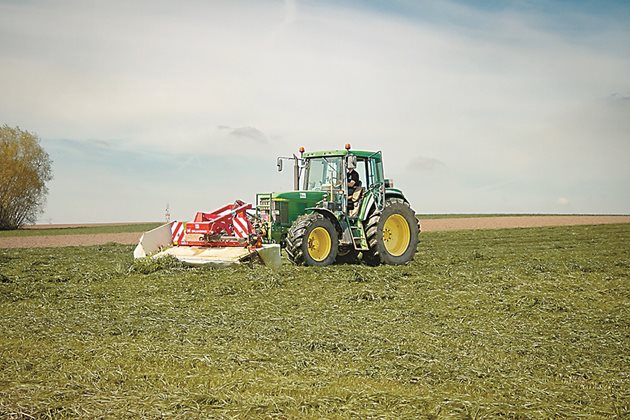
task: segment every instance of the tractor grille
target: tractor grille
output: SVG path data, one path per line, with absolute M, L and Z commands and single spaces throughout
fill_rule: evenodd
M 289 222 L 288 202 L 280 201 L 272 201 L 272 218 L 275 223 L 288 224 Z
M 256 199 L 257 203 L 256 204 L 258 209 L 263 209 L 270 210 L 271 197 L 272 195 L 268 193 L 261 193 L 256 195 Z

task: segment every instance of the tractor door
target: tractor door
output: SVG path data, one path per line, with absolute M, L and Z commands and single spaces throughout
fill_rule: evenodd
M 366 179 L 364 185 L 365 189 L 364 194 L 365 196 L 369 195 L 374 201 L 378 209 L 382 209 L 384 205 L 385 194 L 385 190 L 382 161 L 380 151 L 364 159 L 362 161 L 364 168 Z
M 309 158 L 306 163 L 306 175 L 304 179 L 304 190 L 309 191 L 322 191 L 327 193 L 324 201 L 327 208 L 332 211 L 345 211 L 346 203 L 344 193 L 346 186 L 345 163 L 341 156 L 327 156 L 321 157 Z

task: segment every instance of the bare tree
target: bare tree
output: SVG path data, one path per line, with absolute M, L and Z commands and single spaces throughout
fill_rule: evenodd
M 0 230 L 15 229 L 27 223 L 34 223 L 41 212 L 46 199 L 47 190 L 46 183 L 52 179 L 51 161 L 49 156 L 39 143 L 39 139 L 35 134 L 22 130 L 18 127 L 13 128 L 6 125 L 0 127 Z

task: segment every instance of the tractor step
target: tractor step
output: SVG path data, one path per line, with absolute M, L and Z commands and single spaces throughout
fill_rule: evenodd
M 357 226 L 350 226 L 351 233 L 353 241 L 354 248 L 359 251 L 365 251 L 369 250 L 369 249 L 363 226 L 360 220 L 357 220 Z

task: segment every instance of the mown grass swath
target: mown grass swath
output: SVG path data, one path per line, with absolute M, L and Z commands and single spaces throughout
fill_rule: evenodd
M 629 415 L 630 281 L 630 224 L 552 228 L 425 233 L 414 263 L 400 267 L 334 266 L 318 269 L 285 265 L 277 273 L 261 267 L 188 268 L 173 260 L 132 263 L 130 246 L 110 245 L 97 247 L 0 251 L 0 415 L 115 417 L 142 416 L 262 416 L 356 417 L 479 416 L 486 415 L 536 418 L 558 416 L 625 416 Z

